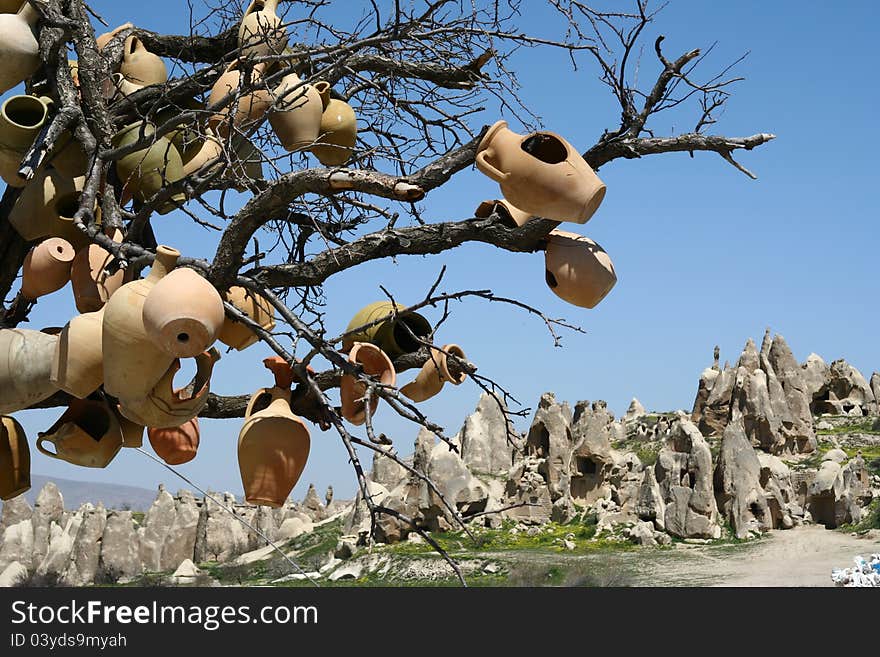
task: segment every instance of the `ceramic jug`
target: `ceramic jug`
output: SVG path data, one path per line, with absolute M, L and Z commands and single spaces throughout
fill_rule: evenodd
M 220 355 L 216 348 L 195 357 L 197 371 L 193 381 L 181 388 L 174 388 L 174 379 L 181 366 L 178 359 L 174 360 L 168 370 L 144 399 L 139 400 L 123 401 L 120 405 L 121 412 L 131 420 L 143 425 L 156 428 L 178 426 L 195 417 L 201 412 L 208 400 L 210 389 L 210 380 L 214 366 Z
M 24 297 L 31 300 L 50 294 L 64 287 L 70 279 L 72 262 L 76 253 L 70 243 L 61 238 L 49 238 L 31 249 L 23 262 L 21 292 Z
M 216 110 L 209 120 L 209 126 L 222 138 L 228 137 L 232 125 L 240 131 L 246 131 L 262 122 L 272 102 L 272 97 L 269 90 L 265 88 L 262 82 L 268 68 L 267 63 L 257 63 L 250 70 L 250 76 L 247 91 L 221 109 Z M 240 60 L 233 60 L 214 85 L 208 100 L 208 106 L 212 107 L 221 102 L 228 96 L 237 94 L 244 78 Z
M 181 465 L 194 459 L 198 450 L 200 439 L 199 425 L 197 417 L 192 419 L 177 427 L 159 428 L 150 427 L 147 432 L 150 444 L 157 455 L 169 465 Z
M 533 217 L 529 214 L 517 208 L 507 201 L 502 199 L 484 201 L 479 205 L 475 211 L 474 216 L 480 218 L 487 218 L 496 212 L 503 219 L 505 224 L 511 227 L 519 227 L 523 225 Z
M 571 144 L 555 133 L 543 131 L 523 136 L 509 130 L 506 121 L 499 121 L 490 128 L 479 144 L 476 159 L 476 166 L 480 171 L 500 184 L 504 198 L 522 211 L 551 220 L 584 223 L 590 219 L 604 198 L 606 187 Z
M 53 362 L 58 336 L 27 329 L 0 329 L 0 414 L 7 414 L 28 408 L 54 394 L 59 389 L 50 380 Z
M 355 113 L 348 102 L 330 97 L 330 85 L 324 81 L 314 84 L 321 98 L 323 108 L 317 142 L 310 150 L 324 166 L 340 166 L 349 161 L 354 153 L 357 136 L 357 122 Z
M 116 134 L 113 139 L 113 147 L 118 148 L 139 142 L 143 133 L 148 145 L 141 149 L 123 156 L 116 163 L 116 171 L 120 180 L 124 182 L 123 196 L 133 196 L 144 202 L 148 201 L 166 186 L 177 182 L 183 178 L 183 163 L 180 155 L 173 143 L 165 137 L 154 137 L 155 126 L 148 122 L 137 122 L 129 125 Z M 156 210 L 161 214 L 166 214 L 187 200 L 184 192 L 179 192 Z
M 457 377 L 451 373 L 448 366 L 447 354 L 451 354 L 462 360 L 466 360 L 466 356 L 460 346 L 453 344 L 443 345 L 442 351 L 431 347 L 431 358 L 425 363 L 414 381 L 401 388 L 400 392 L 415 402 L 422 402 L 437 395 L 442 389 L 446 382 L 459 386 L 467 377 L 467 373 L 459 370 Z
M 409 313 L 404 316 L 400 316 L 395 320 L 391 316 L 395 309 L 399 312 L 405 311 L 405 307 L 393 304 L 389 301 L 378 301 L 363 308 L 353 317 L 346 330 L 347 335 L 343 339 L 343 350 L 348 351 L 355 342 L 369 342 L 378 346 L 392 359 L 404 354 L 418 351 L 423 345 L 411 335 L 412 332 L 417 338 L 426 339 L 430 336 L 432 328 L 428 320 L 418 313 Z M 359 328 L 374 322 L 378 323 L 363 329 Z
M 0 107 L 0 175 L 10 186 L 22 188 L 29 182 L 18 174 L 22 160 L 33 144 L 47 120 L 52 101 L 48 98 L 40 98 L 29 95 L 18 95 L 8 98 Z M 4 15 L 0 14 L 0 20 Z
M 365 374 L 375 378 L 383 385 L 392 386 L 396 385 L 396 372 L 390 359 L 382 350 L 373 344 L 355 342 L 349 354 L 349 361 L 362 367 Z M 366 420 L 366 404 L 363 398 L 367 388 L 366 384 L 359 381 L 352 375 L 343 375 L 340 380 L 341 412 L 344 418 L 353 424 L 358 425 L 364 424 Z M 370 402 L 370 416 L 374 417 L 380 398 L 374 389 Z
M 149 51 L 138 37 L 132 35 L 127 38 L 124 45 L 123 57 L 119 71 L 127 80 L 135 85 L 146 86 L 164 84 L 168 79 L 167 67 L 161 57 Z
M 295 72 L 291 72 L 283 78 L 280 84 L 274 91 L 275 106 L 269 114 L 269 121 L 282 146 L 290 152 L 310 147 L 319 139 L 323 107 L 320 94 L 314 86 L 303 82 Z
M 593 308 L 607 295 L 617 282 L 617 278 L 612 261 L 602 247 L 589 238 L 570 232 L 555 230 L 549 234 L 545 254 L 545 280 L 552 291 L 562 299 L 573 305 L 586 308 Z
M 40 66 L 39 45 L 36 36 L 40 15 L 30 3 L 24 1 L 17 13 L 0 13 L 0 60 L 3 64 L 0 68 L 0 94 L 5 93 L 34 74 Z
M 104 385 L 107 392 L 122 401 L 135 401 L 144 399 L 168 370 L 174 359 L 150 339 L 143 324 L 142 309 L 147 296 L 154 286 L 175 267 L 180 254 L 176 249 L 159 245 L 152 267 L 147 278 L 126 283 L 112 295 L 105 306 L 102 334 L 102 345 L 104 356 Z
M 116 416 L 104 398 L 88 398 L 81 400 L 73 400 L 66 411 L 47 432 L 39 434 L 36 447 L 44 455 L 84 467 L 104 468 L 115 458 L 122 446 L 122 435 Z M 47 450 L 46 443 L 52 446 L 54 451 Z
M 210 128 L 206 126 L 204 138 L 190 145 L 188 149 L 181 151 L 184 175 L 188 176 L 200 171 L 204 167 L 211 165 L 202 175 L 207 175 L 219 165 L 224 164 L 224 150 L 221 142 Z
M 77 398 L 86 398 L 100 387 L 104 379 L 104 366 L 102 344 L 102 333 L 104 313 L 103 308 L 95 312 L 81 314 L 72 318 L 59 334 L 54 357 L 50 379 L 54 385 Z
M 91 243 L 86 234 L 77 228 L 73 218 L 80 206 L 81 195 L 85 178 L 69 179 L 53 168 L 40 170 L 33 179 L 22 192 L 9 215 L 9 222 L 25 240 L 32 241 L 51 236 L 60 237 L 68 241 L 76 251 Z
M 143 437 L 145 430 L 144 426 L 136 422 L 131 421 L 123 415 L 118 405 L 114 410 L 122 434 L 123 448 L 139 448 L 143 446 Z
M 239 286 L 233 286 L 224 295 L 225 300 L 268 332 L 274 331 L 275 326 L 274 309 L 268 301 L 259 295 Z M 224 317 L 224 321 L 218 336 L 219 340 L 226 345 L 240 351 L 245 349 L 259 341 L 258 336 L 244 324 L 229 317 Z
M 286 47 L 288 42 L 288 35 L 281 18 L 277 14 L 278 0 L 253 0 L 245 11 L 238 34 L 241 57 L 258 57 L 272 55 L 280 55 Z
M 112 273 L 107 272 L 114 260 L 114 256 L 98 244 L 91 244 L 77 252 L 73 260 L 70 275 L 77 310 L 82 313 L 94 312 L 103 308 L 107 301 L 124 282 L 125 270 L 119 269 Z M 112 239 L 119 244 L 123 239 L 121 231 L 115 229 Z
M 10 500 L 28 491 L 31 487 L 30 472 L 30 452 L 25 431 L 15 418 L 4 415 L 0 420 L 0 500 Z
M 90 160 L 79 142 L 70 131 L 65 131 L 57 140 L 49 159 L 50 165 L 67 178 L 73 179 L 87 175 L 90 168 Z
M 290 408 L 290 391 L 274 387 L 260 390 L 251 397 L 246 411 L 244 424 L 240 432 L 238 444 L 238 461 L 247 503 L 277 508 L 283 506 L 303 471 L 310 451 L 310 438 L 307 426 Z M 269 401 L 267 407 L 255 413 L 256 405 Z
M 114 73 L 103 82 L 101 91 L 104 98 L 109 104 L 126 97 L 144 88 L 144 85 L 132 81 L 128 79 L 121 73 Z
M 106 46 L 116 35 L 125 30 L 134 28 L 134 24 L 128 22 L 119 26 L 110 32 L 104 33 L 96 37 L 96 43 L 99 51 L 106 47 Z

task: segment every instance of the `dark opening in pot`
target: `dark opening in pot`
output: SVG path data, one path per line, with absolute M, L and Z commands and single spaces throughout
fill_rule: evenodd
M 431 329 L 430 324 L 423 318 L 416 316 L 410 316 L 399 319 L 395 324 L 393 331 L 394 339 L 398 346 L 406 353 L 411 353 L 419 350 L 422 345 L 413 335 L 421 339 L 425 339 L 430 335 Z
M 558 282 L 556 278 L 553 273 L 549 270 L 545 270 L 545 279 L 548 286 L 552 289 L 558 287 Z
M 548 164 L 556 164 L 565 161 L 568 155 L 565 145 L 557 138 L 551 135 L 543 133 L 536 133 L 522 142 L 522 149 L 534 157 Z

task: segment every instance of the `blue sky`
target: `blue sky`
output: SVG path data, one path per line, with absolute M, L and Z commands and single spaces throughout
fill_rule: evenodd
M 462 303 L 438 335 L 438 341 L 459 343 L 484 374 L 502 382 L 525 406 L 534 407 L 542 392 L 552 390 L 563 400 L 602 399 L 619 415 L 635 395 L 650 409 L 691 408 L 700 371 L 711 362 L 713 345 L 721 345 L 722 359 L 735 360 L 748 336 L 759 340 L 766 326 L 785 336 L 799 361 L 814 351 L 829 361 L 844 356 L 867 376 L 880 366 L 877 302 L 877 134 L 873 127 L 878 99 L 872 4 L 867 2 L 825 3 L 800 1 L 715 3 L 673 0 L 646 33 L 642 80 L 653 80 L 657 70 L 650 44 L 662 32 L 668 57 L 719 41 L 705 65 L 713 73 L 748 50 L 752 53 L 735 71 L 748 79 L 739 84 L 714 132 L 736 136 L 772 131 L 778 140 L 738 158 L 760 178 L 752 182 L 714 154 L 676 154 L 613 162 L 598 172 L 609 189 L 604 203 L 588 225 L 567 227 L 597 240 L 613 258 L 620 282 L 601 305 L 591 311 L 566 305 L 544 286 L 541 254 L 512 254 L 481 245 L 465 246 L 445 255 L 380 261 L 331 279 L 326 286 L 328 327 L 342 331 L 356 308 L 381 297 L 381 283 L 403 301 L 421 298 L 444 264 L 448 267 L 444 290 L 490 288 L 501 296 L 514 296 L 584 327 L 587 335 L 564 333 L 563 348 L 555 348 L 542 323 L 504 306 L 473 300 Z M 563 54 L 522 49 L 513 60 L 526 102 L 546 126 L 585 150 L 605 129 L 615 127 L 620 112 L 587 58 L 576 73 Z M 202 421 L 202 446 L 197 459 L 179 469 L 203 486 L 241 492 L 235 449 L 240 421 Z M 137 453 L 124 452 L 104 471 L 91 471 L 48 459 L 34 451 L 33 472 L 46 475 L 154 487 L 161 481 L 176 489 L 169 473 Z M 468 218 L 480 200 L 498 196 L 498 185 L 471 169 L 424 200 L 425 217 L 433 221 Z M 334 485 L 338 495 L 352 496 L 356 483 L 337 436 L 314 429 L 310 462 L 294 494 L 302 497 L 309 482 Z M 187 27 L 185 3 L 169 0 L 135 3 L 94 0 L 91 5 L 114 26 L 127 20 L 156 31 L 179 32 Z M 220 394 L 242 394 L 270 383 L 261 361 L 269 352 L 260 345 L 241 353 L 226 353 L 218 365 L 212 388 Z M 195 256 L 210 257 L 216 239 L 174 212 L 153 221 L 159 239 Z M 480 393 L 470 381 L 422 405 L 430 416 L 454 434 Z M 68 288 L 38 303 L 30 326 L 63 325 L 75 311 Z M 408 454 L 417 430 L 384 408 L 376 422 Z M 653 127 L 658 136 L 690 130 L 697 108 L 658 117 Z M 60 414 L 60 410 L 17 413 L 32 439 Z M 553 37 L 554 24 L 530 7 L 523 16 L 524 28 Z M 474 118 L 473 127 L 494 122 L 499 115 L 491 108 Z

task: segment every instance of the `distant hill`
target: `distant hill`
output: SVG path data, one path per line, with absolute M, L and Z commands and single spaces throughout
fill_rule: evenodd
M 132 510 L 141 511 L 148 510 L 157 494 L 157 490 L 152 490 L 130 486 L 122 485 L 71 480 L 32 474 L 31 478 L 32 486 L 25 496 L 29 503 L 33 504 L 42 487 L 50 481 L 54 482 L 60 490 L 63 496 L 66 509 L 75 509 L 85 502 L 96 504 L 101 501 L 108 508 L 122 508 L 126 506 Z

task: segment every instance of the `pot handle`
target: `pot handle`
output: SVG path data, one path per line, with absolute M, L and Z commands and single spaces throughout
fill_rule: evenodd
M 488 162 L 487 150 L 483 150 L 478 153 L 476 157 L 478 168 L 489 177 L 499 183 L 504 183 L 508 179 L 510 174 L 502 172 Z
M 54 446 L 57 451 L 57 446 L 50 434 L 44 434 L 39 436 L 36 442 L 37 449 L 43 454 L 51 458 L 57 459 L 61 458 L 57 452 L 54 453 L 49 451 L 43 447 L 43 442 L 48 442 Z
M 245 419 L 249 418 L 253 413 L 253 409 L 258 399 L 265 394 L 271 394 L 270 390 L 266 388 L 262 388 L 254 393 L 251 397 L 246 408 L 245 415 Z

